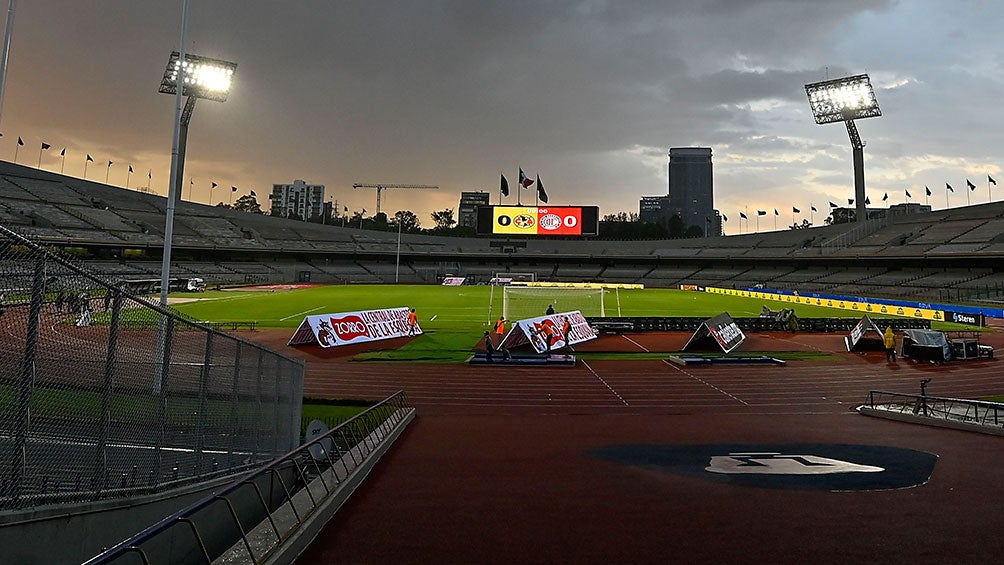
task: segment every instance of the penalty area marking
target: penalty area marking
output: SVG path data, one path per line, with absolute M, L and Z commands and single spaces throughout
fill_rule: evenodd
M 324 308 L 324 306 L 318 306 L 318 307 L 311 309 L 298 313 L 282 318 L 280 318 L 280 321 L 285 321 L 292 318 L 298 317 L 311 312 Z

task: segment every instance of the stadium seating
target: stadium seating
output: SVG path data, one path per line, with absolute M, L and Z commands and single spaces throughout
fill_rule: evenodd
M 1004 201 L 847 224 L 706 238 L 629 241 L 551 239 L 520 240 L 527 245 L 503 251 L 496 238 L 457 238 L 433 235 L 396 233 L 308 223 L 179 201 L 173 231 L 174 264 L 213 283 L 241 283 L 250 281 L 291 282 L 305 270 L 315 282 L 358 283 L 392 282 L 435 283 L 448 274 L 467 276 L 471 282 L 486 282 L 496 272 L 534 272 L 539 280 L 637 282 L 656 287 L 697 284 L 737 287 L 755 285 L 805 291 L 856 291 L 861 294 L 938 298 L 950 291 L 954 297 L 1004 298 L 1004 279 L 993 273 L 1004 270 Z M 164 237 L 165 198 L 136 190 L 128 190 L 0 161 L 0 222 L 26 235 L 56 245 L 93 247 L 99 257 L 123 257 L 123 249 L 143 249 L 146 259 L 103 263 L 97 268 L 110 275 L 126 277 L 160 273 L 156 258 Z

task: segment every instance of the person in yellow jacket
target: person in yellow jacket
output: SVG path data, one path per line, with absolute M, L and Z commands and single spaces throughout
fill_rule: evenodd
M 896 361 L 896 340 L 891 325 L 886 328 L 883 336 L 883 340 L 886 353 L 886 357 L 887 361 Z

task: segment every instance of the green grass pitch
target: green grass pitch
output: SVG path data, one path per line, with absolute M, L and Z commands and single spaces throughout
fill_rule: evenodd
M 355 360 L 366 361 L 456 362 L 464 360 L 476 346 L 484 330 L 489 329 L 502 311 L 502 288 L 484 286 L 382 285 L 333 285 L 278 291 L 244 290 L 210 291 L 202 295 L 178 294 L 171 297 L 196 300 L 177 303 L 172 306 L 197 320 L 213 322 L 255 321 L 259 328 L 288 328 L 291 334 L 305 316 L 390 307 L 415 307 L 425 334 L 392 352 L 374 343 L 374 351 L 356 356 Z M 764 303 L 778 310 L 783 303 L 749 298 L 671 289 L 623 289 L 605 294 L 606 315 L 616 315 L 619 306 L 621 316 L 669 316 L 710 317 L 726 311 L 734 317 L 757 317 Z M 837 309 L 805 305 L 793 305 L 798 317 L 859 317 L 859 313 Z

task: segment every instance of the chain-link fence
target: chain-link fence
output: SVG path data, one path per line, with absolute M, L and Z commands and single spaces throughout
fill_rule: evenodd
M 0 225 L 0 511 L 52 503 L 93 500 L 132 493 L 156 491 L 239 471 L 287 452 L 298 444 L 304 363 L 208 327 L 133 294 L 124 283 L 101 278 Z

